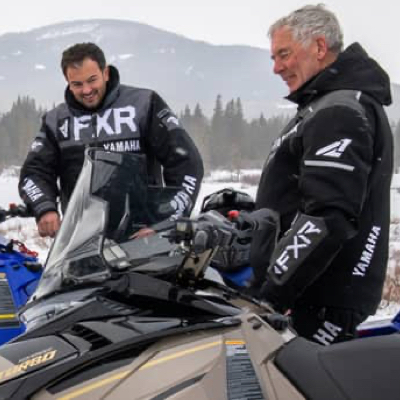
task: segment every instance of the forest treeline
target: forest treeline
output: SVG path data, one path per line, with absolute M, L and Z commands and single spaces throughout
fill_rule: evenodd
M 196 143 L 202 155 L 207 170 L 222 168 L 237 170 L 244 168 L 261 168 L 269 153 L 272 143 L 289 120 L 289 116 L 278 116 L 267 118 L 262 114 L 257 118 L 248 121 L 245 117 L 240 98 L 230 100 L 224 104 L 221 96 L 217 95 L 212 117 L 208 119 L 203 113 L 200 105 L 196 105 L 192 112 L 187 106 L 180 116 L 180 121 L 190 134 Z
M 222 98 L 219 94 L 216 99 L 213 114 L 210 118 L 205 116 L 199 103 L 191 110 L 188 105 L 179 115 L 180 121 L 196 143 L 202 155 L 207 171 L 219 168 L 223 168 L 234 171 L 246 168 L 261 168 L 268 155 L 271 145 L 290 118 L 284 115 L 267 118 L 262 114 L 258 117 L 250 120 L 246 119 L 241 100 L 240 98 L 232 99 L 224 103 Z M 21 165 L 35 136 L 40 128 L 41 118 L 45 110 L 37 106 L 35 100 L 29 97 L 18 97 L 9 111 L 0 116 L 0 170 L 10 165 Z M 392 124 L 393 128 L 395 147 L 395 166 L 397 173 L 400 168 L 400 122 Z
M 267 156 L 272 143 L 288 120 L 288 117 L 281 116 L 266 118 L 261 114 L 258 118 L 248 121 L 245 117 L 240 98 L 230 100 L 224 104 L 221 96 L 217 96 L 213 114 L 210 119 L 204 115 L 200 104 L 196 105 L 192 111 L 188 105 L 179 115 L 181 123 L 192 137 L 202 154 L 207 171 L 220 167 L 232 170 L 251 167 L 261 167 Z M 37 106 L 34 99 L 27 97 L 18 97 L 9 111 L 0 116 L 0 169 L 12 165 L 21 165 L 25 158 L 33 139 L 40 128 L 41 118 L 45 110 Z
M 40 127 L 41 120 L 44 110 L 37 106 L 34 99 L 27 97 L 19 97 L 13 104 L 10 111 L 5 113 L 0 116 L 0 172 L 5 167 L 12 165 L 21 165 L 26 156 L 33 139 L 38 132 Z

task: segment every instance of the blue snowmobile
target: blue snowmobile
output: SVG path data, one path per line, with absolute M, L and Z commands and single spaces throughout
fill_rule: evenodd
M 8 240 L 4 237 L 0 236 L 0 345 L 6 342 L 25 331 L 25 326 L 19 320 L 17 313 L 20 308 L 25 305 L 28 299 L 36 288 L 42 272 L 42 267 L 38 260 L 36 253 L 28 250 L 24 244 L 15 240 Z M 11 204 L 8 209 L 0 209 L 0 224 L 13 217 L 30 217 L 25 207 Z

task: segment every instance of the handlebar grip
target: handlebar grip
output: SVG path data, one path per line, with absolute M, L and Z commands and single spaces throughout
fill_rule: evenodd
M 18 217 L 26 218 L 34 216 L 32 212 L 24 205 L 18 205 L 14 203 L 10 203 L 12 204 L 9 204 L 9 208 L 7 209 L 0 208 L 0 224 L 9 218 Z

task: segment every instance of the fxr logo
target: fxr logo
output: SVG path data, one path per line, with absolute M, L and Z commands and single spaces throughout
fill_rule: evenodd
M 287 262 L 292 258 L 297 259 L 299 258 L 300 250 L 308 247 L 313 241 L 307 236 L 315 233 L 316 234 L 320 234 L 321 230 L 314 224 L 310 221 L 307 221 L 298 231 L 295 235 L 293 239 L 293 244 L 288 245 L 276 261 L 274 267 L 274 271 L 277 275 L 281 275 L 288 270 Z
M 121 134 L 124 125 L 129 128 L 130 132 L 137 132 L 137 126 L 134 120 L 136 113 L 135 107 L 131 106 L 124 107 L 106 110 L 103 115 L 96 114 L 90 115 L 84 115 L 80 117 L 73 117 L 73 136 L 76 141 L 81 140 L 81 131 L 91 127 L 90 121 L 94 118 L 95 120 L 96 132 L 96 137 L 99 137 L 102 132 L 109 136 Z M 59 128 L 65 138 L 68 138 L 68 120 L 66 120 L 64 124 Z

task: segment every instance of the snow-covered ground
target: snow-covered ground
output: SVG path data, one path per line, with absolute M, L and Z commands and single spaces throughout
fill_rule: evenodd
M 15 239 L 24 243 L 28 249 L 38 252 L 40 261 L 44 262 L 46 258 L 49 246 L 51 245 L 51 239 L 40 238 L 37 233 L 35 220 L 32 218 L 25 219 L 19 218 L 14 218 L 7 221 L 0 226 L 0 236 L 5 236 L 9 239 Z M 0 208 L 8 208 L 10 203 L 20 204 L 21 200 L 18 193 L 17 182 L 18 184 L 18 169 L 9 169 L 4 171 L 2 175 L 0 175 Z
M 25 219 L 15 218 L 4 223 L 0 227 L 0 236 L 5 236 L 9 239 L 16 239 L 22 241 L 31 250 L 37 251 L 41 262 L 45 261 L 52 240 L 40 238 L 37 233 L 35 222 L 33 218 Z M 245 184 L 238 182 L 238 177 L 230 172 L 223 171 L 219 171 L 206 178 L 203 184 L 196 204 L 193 213 L 198 214 L 204 197 L 222 188 L 229 187 L 248 193 L 254 198 L 256 194 L 257 186 Z M 400 191 L 397 187 L 392 189 L 392 220 L 399 222 L 391 225 L 391 236 L 388 274 L 394 275 L 397 264 L 395 256 L 400 253 Z M 18 175 L 18 169 L 10 169 L 4 171 L 0 176 L 0 207 L 7 208 L 10 203 L 21 203 L 17 189 Z M 369 318 L 372 320 L 394 315 L 400 309 L 400 305 L 396 304 L 389 304 L 379 310 L 376 316 Z M 245 172 L 246 176 L 259 174 L 258 170 L 249 170 Z M 396 176 L 393 182 L 398 182 L 400 187 L 400 176 Z

